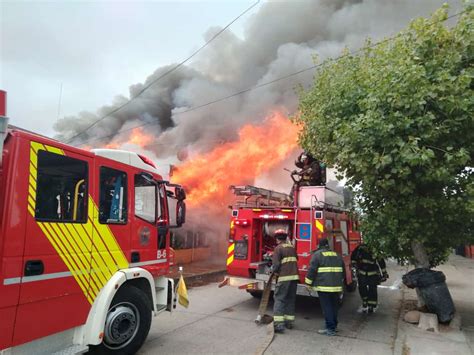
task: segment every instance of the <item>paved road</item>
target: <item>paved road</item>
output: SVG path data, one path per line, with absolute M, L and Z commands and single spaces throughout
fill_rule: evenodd
M 175 312 L 162 314 L 155 318 L 147 340 L 139 354 L 253 354 L 264 344 L 267 337 L 267 330 L 265 326 L 257 326 L 254 322 L 259 304 L 259 300 L 253 298 L 244 291 L 228 287 L 218 289 L 216 283 L 189 290 L 190 306 L 187 310 L 179 306 Z M 356 312 L 360 302 L 358 293 L 347 294 L 340 315 L 340 334 L 336 337 L 329 337 L 317 334 L 317 330 L 323 326 L 324 322 L 318 300 L 302 297 L 297 299 L 297 307 L 295 328 L 275 337 L 265 354 L 369 354 L 392 354 L 401 302 L 401 291 L 397 289 L 379 288 L 380 309 L 373 315 L 363 315 Z M 383 285 L 388 286 L 398 283 L 403 269 L 393 264 L 389 266 L 390 279 Z

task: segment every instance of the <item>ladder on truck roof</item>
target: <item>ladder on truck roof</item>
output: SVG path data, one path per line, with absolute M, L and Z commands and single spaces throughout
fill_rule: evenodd
M 290 206 L 290 196 L 287 194 L 275 191 L 257 187 L 249 185 L 242 185 L 238 186 L 232 185 L 230 189 L 236 197 L 241 197 L 242 199 L 236 201 L 234 205 L 237 207 L 245 207 L 276 206 Z

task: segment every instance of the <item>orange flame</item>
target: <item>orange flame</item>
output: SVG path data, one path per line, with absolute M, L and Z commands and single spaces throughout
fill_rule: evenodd
M 103 148 L 110 149 L 119 149 L 125 144 L 133 144 L 143 148 L 149 145 L 153 142 L 154 138 L 152 135 L 149 135 L 144 132 L 143 128 L 139 127 L 135 127 L 137 128 L 133 128 L 130 134 L 126 139 L 122 138 L 119 138 L 103 146 Z
M 261 126 L 245 125 L 240 129 L 238 141 L 225 143 L 217 147 L 209 153 L 198 155 L 181 165 L 177 169 L 173 174 L 173 181 L 184 186 L 187 192 L 187 205 L 194 206 L 206 202 L 224 201 L 228 195 L 230 185 L 253 183 L 255 178 L 270 170 L 286 158 L 297 146 L 298 127 L 280 113 L 276 112 L 265 120 Z
M 129 143 L 137 145 L 143 148 L 144 147 L 152 143 L 153 139 L 154 139 L 153 136 L 145 134 L 142 128 L 138 127 L 133 129 L 131 134 L 130 135 L 128 142 Z

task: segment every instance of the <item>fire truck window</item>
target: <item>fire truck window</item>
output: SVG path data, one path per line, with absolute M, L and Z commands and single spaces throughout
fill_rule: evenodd
M 35 217 L 39 220 L 70 222 L 86 222 L 87 218 L 87 175 L 88 163 L 77 159 L 40 150 L 38 155 L 36 198 Z
M 100 192 L 99 215 L 99 222 L 108 224 L 119 223 L 127 223 L 127 176 L 125 172 L 105 167 L 101 167 L 100 172 Z
M 135 175 L 135 215 L 140 218 L 151 223 L 155 223 L 156 219 L 157 196 L 156 189 L 156 185 L 152 182 L 146 179 L 140 175 Z

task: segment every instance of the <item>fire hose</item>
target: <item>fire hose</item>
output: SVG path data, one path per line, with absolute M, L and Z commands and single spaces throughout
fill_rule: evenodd
M 267 324 L 267 336 L 265 340 L 256 351 L 254 355 L 263 355 L 272 342 L 274 338 L 274 329 L 273 320 L 271 316 L 265 314 L 268 306 L 269 301 L 272 288 L 272 280 L 277 276 L 273 273 L 271 273 L 263 291 L 262 298 L 260 303 L 257 317 L 254 321 L 258 324 Z

